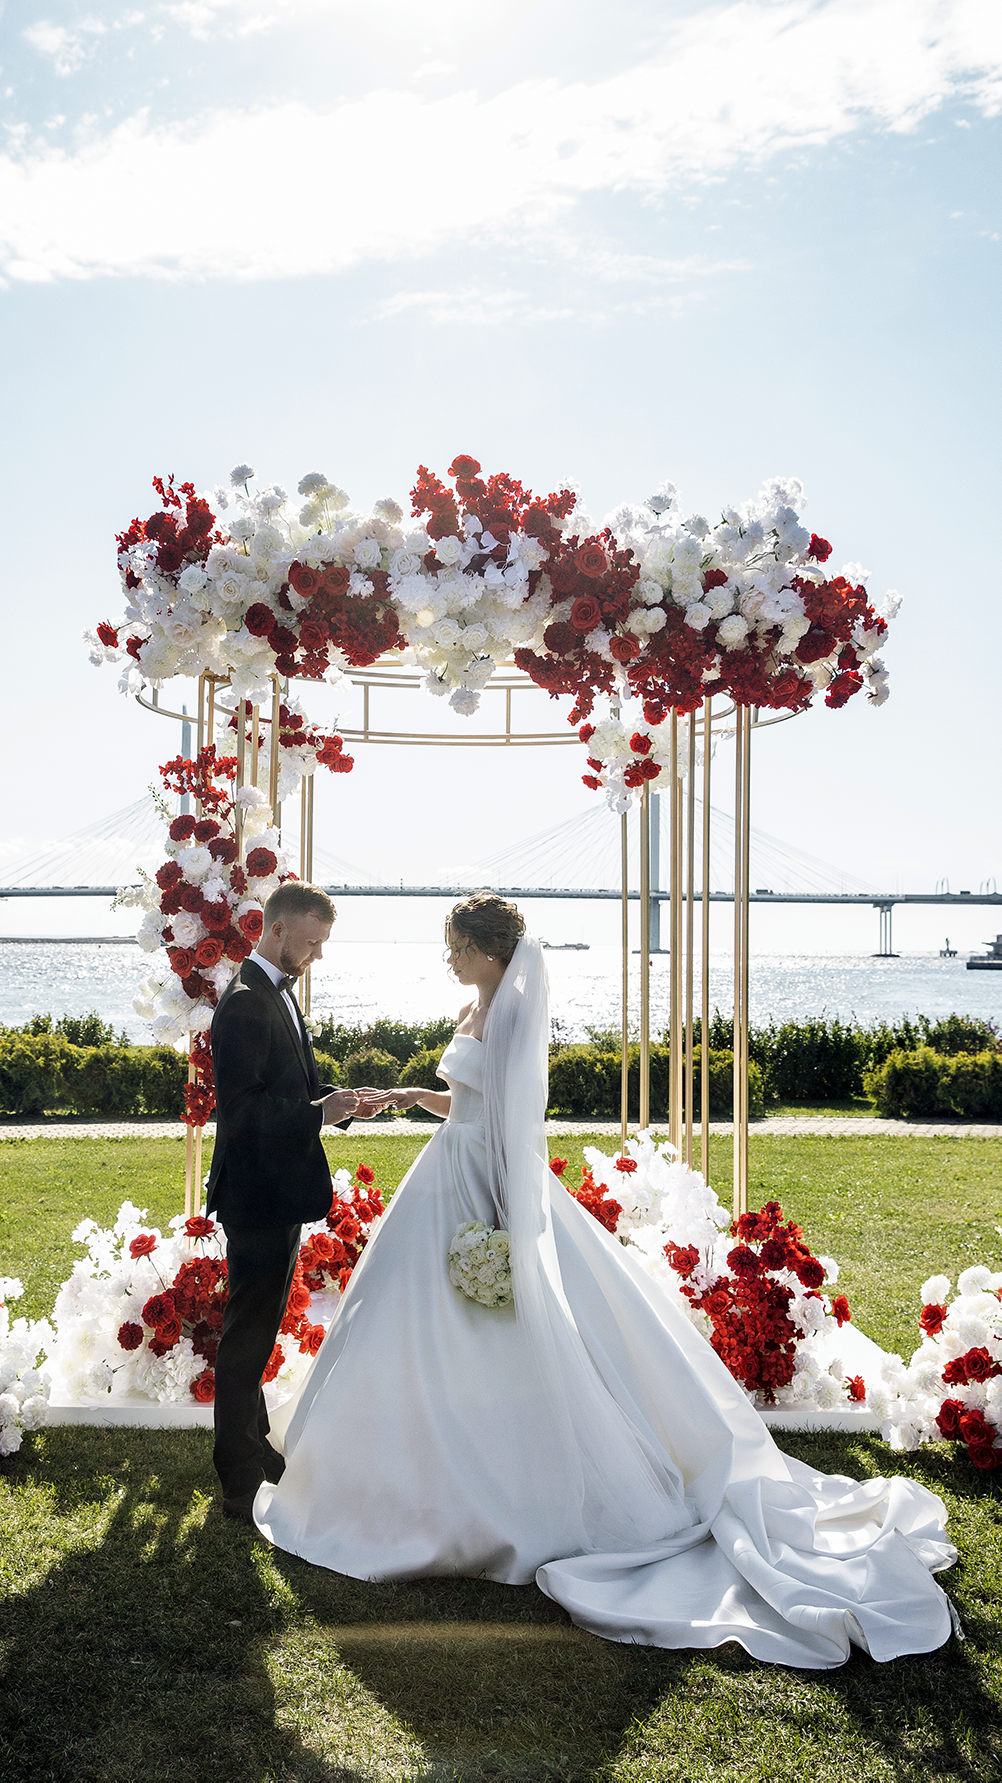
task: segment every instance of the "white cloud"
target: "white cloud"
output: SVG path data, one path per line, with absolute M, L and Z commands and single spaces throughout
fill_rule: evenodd
M 76 32 L 44 20 L 23 30 L 22 35 L 40 54 L 51 57 L 56 74 L 65 76 L 75 72 L 88 57 L 94 46 L 94 40 L 105 33 L 106 26 L 98 19 L 84 19 Z
M 8 278 L 38 280 L 116 275 L 257 279 L 337 272 L 367 260 L 400 260 L 461 239 L 532 245 L 568 222 L 579 202 L 592 195 L 631 192 L 648 201 L 789 151 L 821 146 L 864 128 L 907 132 L 949 100 L 962 98 L 988 116 L 1002 110 L 1002 8 L 988 0 L 741 0 L 733 6 L 711 6 L 666 29 L 664 49 L 635 67 L 597 81 L 526 80 L 487 100 L 472 89 L 425 101 L 412 91 L 386 89 L 321 111 L 290 102 L 159 126 L 142 112 L 107 134 L 89 137 L 71 154 L 47 146 L 19 147 L 0 159 L 0 262 Z

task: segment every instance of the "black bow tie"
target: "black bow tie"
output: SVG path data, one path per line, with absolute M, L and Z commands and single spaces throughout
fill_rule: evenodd
M 277 988 L 281 991 L 287 992 L 291 997 L 295 990 L 298 981 L 295 977 L 285 976 L 279 982 Z

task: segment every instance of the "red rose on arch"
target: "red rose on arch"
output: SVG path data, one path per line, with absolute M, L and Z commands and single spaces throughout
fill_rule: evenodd
M 953 1441 L 961 1441 L 960 1419 L 965 1409 L 963 1402 L 957 1399 L 948 1398 L 942 1404 L 935 1420 L 937 1426 L 945 1439 Z
M 312 1357 L 317 1355 L 325 1337 L 325 1329 L 321 1323 L 305 1325 L 300 1340 L 300 1353 L 309 1353 Z
M 215 1386 L 214 1373 L 211 1368 L 207 1368 L 190 1383 L 190 1391 L 193 1398 L 196 1402 L 204 1404 L 213 1403 L 215 1395 Z
M 311 595 L 317 587 L 319 579 L 318 572 L 304 564 L 295 561 L 289 565 L 288 580 L 297 593 L 306 596 Z
M 172 969 L 182 980 L 191 975 L 195 968 L 195 956 L 193 950 L 187 948 L 171 947 L 168 950 L 168 955 Z
M 263 912 L 259 909 L 252 909 L 241 914 L 237 920 L 239 927 L 248 938 L 253 941 L 259 938 L 263 930 Z
M 574 554 L 574 563 L 580 573 L 590 578 L 597 578 L 603 576 L 609 567 L 606 555 L 599 543 L 591 542 L 577 549 Z
M 594 595 L 584 595 L 578 597 L 573 604 L 570 615 L 570 624 L 579 633 L 586 634 L 592 631 L 600 624 L 602 616 L 600 604 Z
M 942 1371 L 942 1379 L 945 1385 L 967 1385 L 968 1377 L 965 1358 L 957 1357 L 948 1361 Z
M 832 546 L 827 540 L 812 532 L 806 555 L 813 558 L 819 562 L 825 562 L 831 554 Z
M 204 970 L 209 969 L 219 964 L 222 959 L 224 950 L 223 942 L 218 935 L 213 934 L 203 938 L 197 945 L 195 951 L 195 960 L 198 967 Z
M 996 1448 L 991 1441 L 976 1441 L 968 1444 L 968 1453 L 971 1460 L 976 1467 L 985 1470 L 991 1470 L 1002 1466 L 1002 1449 Z
M 969 1350 L 963 1359 L 966 1366 L 968 1382 L 983 1382 L 1002 1372 L 998 1365 L 994 1361 L 986 1347 L 977 1347 Z
M 126 1322 L 121 1325 L 117 1334 L 118 1343 L 124 1350 L 130 1352 L 139 1348 L 144 1340 L 144 1333 L 141 1326 L 133 1322 Z
M 610 641 L 609 648 L 614 659 L 624 664 L 633 660 L 640 655 L 641 647 L 639 640 L 633 633 L 628 632 L 615 635 Z
M 129 1246 L 130 1255 L 135 1259 L 151 1254 L 157 1247 L 157 1237 L 151 1233 L 144 1233 L 134 1237 Z
M 450 477 L 462 479 L 468 481 L 477 476 L 482 468 L 480 462 L 470 455 L 460 454 L 454 459 L 447 472 Z
M 556 1158 L 550 1159 L 550 1169 L 555 1176 L 561 1177 L 567 1169 L 568 1163 L 568 1159 Z

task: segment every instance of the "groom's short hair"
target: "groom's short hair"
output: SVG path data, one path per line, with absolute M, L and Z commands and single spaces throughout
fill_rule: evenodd
M 336 915 L 335 908 L 330 898 L 320 887 L 297 880 L 288 880 L 281 884 L 270 894 L 264 907 L 263 920 L 265 931 L 276 921 L 286 923 L 313 914 L 324 922 L 333 923 Z

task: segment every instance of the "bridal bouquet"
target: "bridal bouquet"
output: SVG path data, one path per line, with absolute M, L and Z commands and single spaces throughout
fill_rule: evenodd
M 447 1258 L 450 1282 L 471 1299 L 487 1307 L 495 1308 L 508 1304 L 512 1298 L 512 1284 L 508 1232 L 488 1227 L 484 1222 L 476 1221 L 459 1226 L 451 1241 Z

